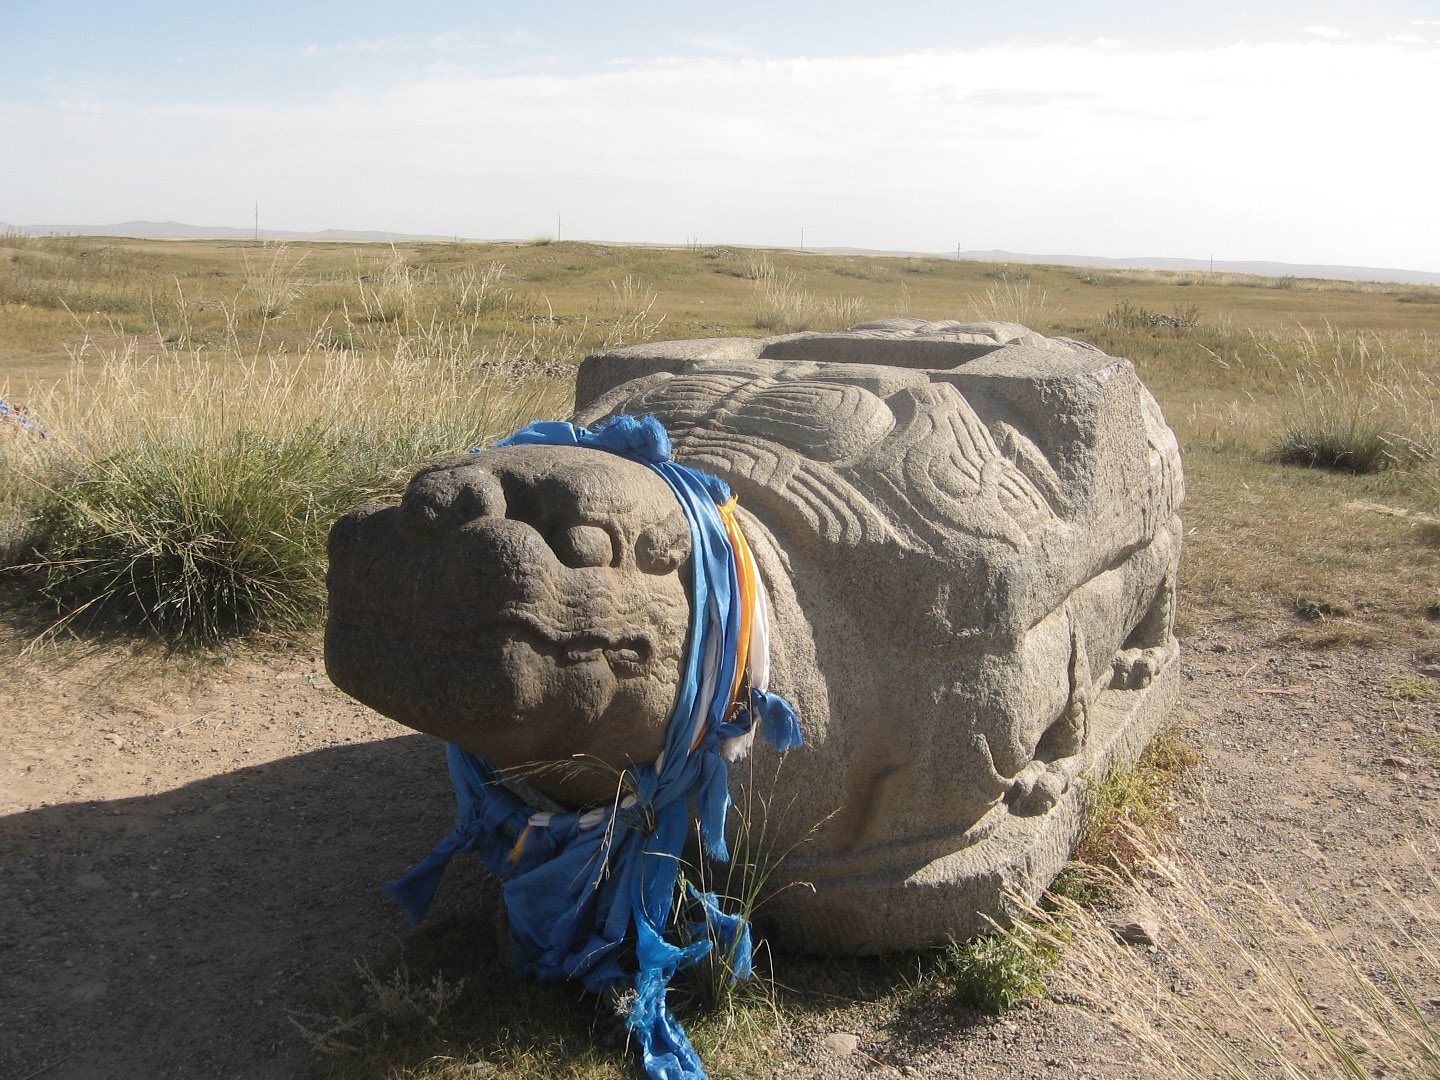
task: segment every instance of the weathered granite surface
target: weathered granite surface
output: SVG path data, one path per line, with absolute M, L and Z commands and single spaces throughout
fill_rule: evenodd
M 814 885 L 783 890 L 761 910 L 765 931 L 791 948 L 855 953 L 910 948 L 983 929 L 985 915 L 1004 917 L 1007 891 L 1037 894 L 1061 867 L 1080 829 L 1083 780 L 1138 752 L 1170 705 L 1175 686 L 1173 601 L 1183 487 L 1177 443 L 1129 362 L 1066 339 L 1047 339 L 1015 324 L 885 320 L 842 333 L 658 343 L 591 357 L 580 368 L 575 421 L 588 424 L 615 413 L 654 414 L 670 429 L 677 459 L 719 475 L 733 485 L 773 610 L 773 688 L 796 704 L 808 744 L 779 765 L 762 748 L 734 771 L 737 800 L 768 798 L 775 851 L 811 837 L 782 864 L 780 878 Z M 360 508 L 333 531 L 327 665 L 336 684 L 385 713 L 522 772 L 536 789 L 567 803 L 613 795 L 615 770 L 659 751 L 687 620 L 688 539 L 669 489 L 643 466 L 591 450 L 525 446 L 448 460 L 418 474 L 400 508 Z M 606 767 L 524 768 L 586 754 Z

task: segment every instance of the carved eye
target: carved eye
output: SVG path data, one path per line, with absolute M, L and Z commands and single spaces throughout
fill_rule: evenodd
M 677 514 L 660 523 L 647 527 L 637 538 L 635 544 L 636 565 L 643 571 L 657 575 L 672 573 L 690 557 L 691 545 L 688 521 L 681 515 Z
M 558 558 L 567 565 L 575 568 L 609 566 L 614 560 L 614 547 L 610 533 L 602 527 L 587 525 L 576 525 L 560 530 L 552 536 L 551 545 Z

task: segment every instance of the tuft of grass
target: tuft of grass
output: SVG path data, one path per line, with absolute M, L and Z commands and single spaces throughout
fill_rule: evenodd
M 159 438 L 144 447 L 131 446 L 82 463 L 73 476 L 49 489 L 35 520 L 44 594 L 74 626 L 114 621 L 151 632 L 172 645 L 208 644 L 228 635 L 260 629 L 295 629 L 318 610 L 323 598 L 322 550 L 327 523 L 368 493 L 357 468 L 336 451 L 325 429 L 310 427 L 270 437 L 255 429 L 239 428 L 197 443 Z
M 1394 298 L 1399 303 L 1434 304 L 1440 304 L 1440 287 L 1432 286 L 1422 286 L 1411 291 L 1398 293 Z
M 941 951 L 940 972 L 952 981 L 954 1001 L 959 1006 L 999 1016 L 1025 1000 L 1041 995 L 1045 989 L 1044 976 L 1063 956 L 1063 932 L 1043 935 L 1034 932 L 1027 923 L 1020 922 L 1004 932 L 982 935 L 963 942 L 950 941 Z
M 989 284 L 981 294 L 967 296 L 966 301 L 975 318 L 982 320 L 1018 323 L 1031 328 L 1052 323 L 1061 312 L 1049 304 L 1047 292 L 1032 282 L 1027 274 L 1018 279 L 1007 273 L 1002 273 L 1001 280 Z
M 1376 473 L 1393 466 L 1396 462 L 1392 441 L 1380 427 L 1362 415 L 1328 412 L 1320 412 L 1288 428 L 1275 447 L 1274 458 L 1278 463 L 1314 468 L 1321 468 L 1363 475 Z
M 806 288 L 802 279 L 795 272 L 778 270 L 770 258 L 763 255 L 751 261 L 749 276 L 755 291 L 758 308 L 753 322 L 756 328 L 776 333 L 789 333 L 805 330 L 828 331 L 844 329 L 860 321 L 864 301 L 854 297 L 836 297 L 820 298 Z
M 1291 366 L 1297 404 L 1271 453 L 1281 463 L 1366 475 L 1397 467 L 1421 464 L 1435 468 L 1440 450 L 1440 419 L 1436 410 L 1437 388 L 1427 372 L 1410 369 L 1388 352 L 1383 338 L 1362 334 L 1344 334 L 1327 327 L 1328 333 L 1301 331 L 1285 344 L 1285 362 Z M 1275 347 L 1267 343 L 1264 347 L 1275 358 Z
M 574 993 L 571 988 L 516 978 L 500 948 L 493 893 L 468 916 L 439 919 L 420 928 L 404 942 L 318 986 L 290 1017 L 301 1039 L 314 1053 L 313 1071 L 324 1077 L 387 1080 L 400 1076 L 428 1080 L 464 1076 L 544 1077 L 548 1080 L 607 1080 L 617 1074 L 616 1057 L 625 1044 L 623 1020 L 612 1002 Z
M 782 806 L 778 797 L 785 760 L 777 757 L 774 772 L 757 784 L 755 754 L 747 754 L 743 765 L 747 773 L 740 802 L 733 808 L 726 836 L 731 858 L 722 864 L 702 857 L 682 868 L 677 903 L 687 904 L 687 884 L 692 883 L 698 892 L 713 892 L 721 898 L 722 909 L 739 915 L 754 927 L 756 917 L 776 891 L 772 882 L 790 856 L 814 837 L 828 817 L 815 822 L 792 844 L 781 849 L 775 836 L 793 808 L 793 794 L 790 803 Z M 732 1024 L 757 1013 L 776 1014 L 777 990 L 769 944 L 756 938 L 753 953 L 753 975 L 747 980 L 737 976 L 749 958 L 738 955 L 739 942 L 726 942 L 707 919 L 696 922 L 700 932 L 712 942 L 712 949 L 699 963 L 683 972 L 676 988 L 680 1001 L 691 1000 L 698 1009 L 727 1018 Z M 791 883 L 784 888 L 810 888 L 807 883 Z M 698 832 L 693 850 L 700 852 Z
M 1423 676 L 1402 673 L 1394 676 L 1389 680 L 1382 695 L 1389 701 L 1400 703 L 1415 703 L 1440 701 L 1440 681 Z
M 319 1054 L 330 1056 L 357 1055 L 396 1038 L 439 1027 L 445 1015 L 465 991 L 466 979 L 449 982 L 441 971 L 426 979 L 418 978 L 401 957 L 383 976 L 376 973 L 367 961 L 359 960 L 355 963 L 359 1001 L 354 1011 L 348 1016 L 328 1016 L 300 1011 L 291 1013 L 289 1018 L 305 1042 Z
M 1200 308 L 1193 304 L 1184 305 L 1174 304 L 1170 315 L 1156 313 L 1143 306 L 1128 299 L 1120 299 L 1103 317 L 1103 324 L 1113 331 L 1146 332 L 1158 329 L 1167 329 L 1174 331 L 1191 329 L 1199 326 Z
M 1178 794 L 1201 756 L 1185 739 L 1183 727 L 1169 726 L 1161 729 L 1133 765 L 1117 764 L 1103 780 L 1092 784 L 1088 791 L 1084 830 L 1073 859 L 1090 867 L 1119 867 L 1131 864 L 1140 854 L 1129 845 L 1134 834 L 1161 834 L 1174 829 Z
M 205 645 L 231 634 L 302 627 L 316 620 L 324 598 L 324 545 L 329 526 L 342 511 L 365 499 L 398 494 L 410 472 L 427 460 L 480 445 L 538 416 L 556 415 L 562 407 L 562 384 L 511 376 L 502 365 L 453 355 L 399 356 L 362 363 L 331 353 L 245 362 L 204 357 L 143 357 L 130 353 L 107 357 L 97 368 L 80 357 L 46 409 L 52 437 L 8 452 L 30 500 L 24 521 L 30 568 L 40 573 L 42 595 L 59 611 L 59 628 L 111 623 L 151 633 L 173 646 Z
M 1294 611 L 1303 618 L 1321 622 L 1332 619 L 1353 619 L 1357 613 L 1355 606 L 1344 600 L 1319 596 L 1300 595 L 1294 599 Z

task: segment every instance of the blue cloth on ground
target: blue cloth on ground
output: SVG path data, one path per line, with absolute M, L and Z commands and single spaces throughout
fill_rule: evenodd
M 47 433 L 43 424 L 25 406 L 17 404 L 13 405 L 0 397 L 0 420 L 10 420 L 16 423 L 22 428 L 42 438 L 47 438 Z
M 719 749 L 725 740 L 748 733 L 757 714 L 766 738 L 780 751 L 803 745 L 793 708 L 779 695 L 752 691 L 747 710 L 729 716 L 738 654 L 740 594 L 735 557 L 718 508 L 732 496 L 724 481 L 671 460 L 669 435 L 656 418 L 619 415 L 589 430 L 563 422 L 536 422 L 495 445 L 575 445 L 614 453 L 645 463 L 667 481 L 687 516 L 692 538 L 692 622 L 677 700 L 658 769 L 651 762 L 630 767 L 626 785 L 634 804 L 608 806 L 600 823 L 582 829 L 578 813 L 556 813 L 542 826 L 529 826 L 534 809 L 505 787 L 491 764 L 452 744 L 446 752 L 458 806 L 457 826 L 419 865 L 385 889 L 418 921 L 428 909 L 445 866 L 457 851 L 475 852 L 502 879 L 515 960 L 520 971 L 547 980 L 576 979 L 596 993 L 632 984 L 635 992 L 627 1019 L 651 1080 L 705 1080 L 705 1071 L 681 1024 L 669 1010 L 665 992 L 676 973 L 698 962 L 717 942 L 731 953 L 735 977 L 749 977 L 752 953 L 749 925 L 742 917 L 724 913 L 715 894 L 690 891 L 690 901 L 702 917 L 689 923 L 693 941 L 684 947 L 668 941 L 684 846 L 695 815 L 705 855 L 728 860 L 724 825 L 730 806 L 727 765 Z M 699 700 L 705 651 L 719 645 L 722 658 L 713 701 Z M 692 752 L 691 741 L 703 714 L 706 734 Z

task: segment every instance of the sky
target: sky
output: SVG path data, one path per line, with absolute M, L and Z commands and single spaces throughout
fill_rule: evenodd
M 500 239 L 559 234 L 569 240 L 799 245 L 904 250 L 1250 259 L 1440 271 L 1440 0 L 1167 3 L 1120 0 L 934 0 L 683 3 L 557 0 L 379 3 L 365 0 L 230 4 L 0 0 L 6 46 L 0 72 L 0 222 L 91 226 L 138 219 L 245 227 L 258 201 L 262 227 L 374 229 Z

